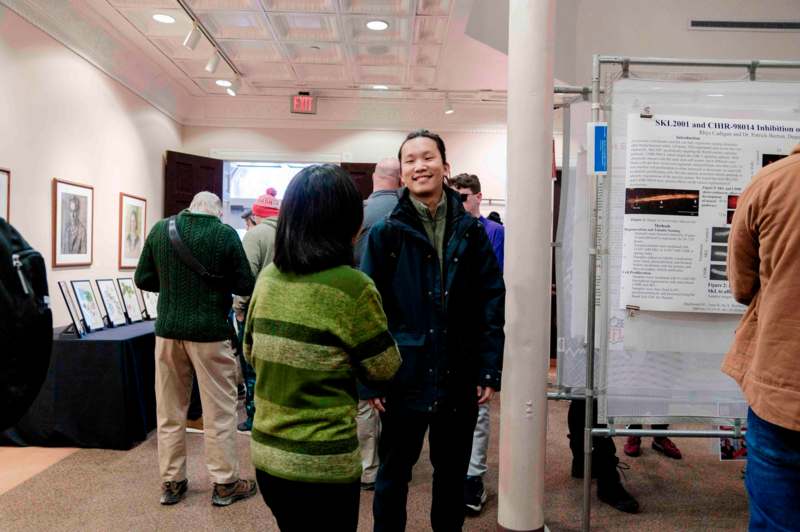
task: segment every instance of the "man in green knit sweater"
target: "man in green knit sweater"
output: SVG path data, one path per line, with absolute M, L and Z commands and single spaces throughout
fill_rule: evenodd
M 221 221 L 221 201 L 214 193 L 200 192 L 194 198 L 189 208 L 176 216 L 177 228 L 181 240 L 192 254 L 216 279 L 207 281 L 185 263 L 173 246 L 168 231 L 169 219 L 159 221 L 152 229 L 145 242 L 135 275 L 135 282 L 140 289 L 159 293 L 158 316 L 155 325 L 156 393 L 159 466 L 162 483 L 161 504 L 175 504 L 184 498 L 187 488 L 185 440 L 185 428 L 193 370 L 197 377 L 204 412 L 205 444 L 208 472 L 214 483 L 212 504 L 223 507 L 257 493 L 254 481 L 240 479 L 236 446 L 237 364 L 230 340 L 233 331 L 227 319 L 232 302 L 231 294 L 251 294 L 255 281 L 236 231 Z

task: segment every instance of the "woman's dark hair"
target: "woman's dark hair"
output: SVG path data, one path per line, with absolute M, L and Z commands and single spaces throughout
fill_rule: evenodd
M 276 237 L 274 263 L 281 272 L 303 274 L 318 272 L 341 265 L 354 265 L 353 239 L 360 228 L 363 220 L 363 205 L 361 196 L 348 173 L 339 166 L 325 164 L 306 167 L 291 180 L 281 204 Z
M 408 134 L 402 143 L 398 152 L 398 159 L 402 163 L 402 149 L 406 142 L 415 138 L 422 137 L 433 140 L 436 144 L 441 157 L 444 164 L 447 164 L 445 143 L 439 135 L 426 129 L 419 129 Z

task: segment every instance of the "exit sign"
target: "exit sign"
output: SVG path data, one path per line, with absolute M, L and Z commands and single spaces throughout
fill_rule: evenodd
M 292 113 L 309 114 L 316 114 L 316 98 L 310 94 L 300 94 L 291 96 L 291 105 L 290 109 Z

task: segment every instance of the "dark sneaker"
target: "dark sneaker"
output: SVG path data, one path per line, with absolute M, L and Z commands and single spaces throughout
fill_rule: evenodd
M 637 457 L 641 455 L 641 437 L 637 436 L 629 436 L 626 441 L 623 448 L 624 452 L 627 456 L 633 457 Z
M 605 485 L 602 489 L 598 486 L 598 498 L 605 503 L 620 511 L 633 514 L 638 513 L 640 508 L 638 503 L 631 494 L 627 492 L 620 482 L 616 482 L 609 485 Z
M 214 488 L 212 496 L 212 504 L 216 506 L 227 506 L 239 500 L 248 498 L 256 494 L 257 490 L 255 481 L 251 480 L 240 479 L 235 482 L 227 484 L 220 484 L 214 483 Z
M 468 511 L 475 514 L 480 513 L 487 500 L 487 494 L 480 476 L 469 476 L 465 478 L 464 489 L 464 494 L 465 504 Z
M 364 491 L 374 491 L 375 489 L 375 482 L 361 482 L 361 490 Z
M 668 457 L 678 460 L 682 458 L 681 452 L 673 442 L 668 437 L 658 437 L 653 439 L 652 448 Z
M 162 483 L 162 492 L 160 500 L 160 504 L 165 505 L 172 505 L 181 501 L 185 496 L 187 491 L 188 479 L 185 479 L 181 481 L 168 481 Z
M 251 434 L 252 430 L 252 421 L 253 420 L 249 419 L 245 421 L 244 421 L 237 426 L 237 431 L 241 434 Z

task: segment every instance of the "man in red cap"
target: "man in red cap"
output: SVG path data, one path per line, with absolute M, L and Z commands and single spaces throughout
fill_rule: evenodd
M 273 261 L 277 223 L 280 207 L 280 201 L 277 197 L 276 189 L 269 187 L 265 194 L 258 197 L 252 206 L 252 218 L 256 225 L 247 231 L 243 240 L 243 245 L 253 276 L 257 279 L 261 270 Z M 237 426 L 240 433 L 250 433 L 255 412 L 254 397 L 255 375 L 253 368 L 240 356 L 246 389 L 245 406 L 248 419 Z M 237 296 L 234 301 L 234 310 L 240 335 L 240 344 L 250 297 Z

